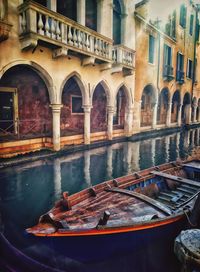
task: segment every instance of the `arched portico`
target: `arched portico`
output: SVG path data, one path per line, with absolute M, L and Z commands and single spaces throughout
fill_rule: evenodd
M 144 87 L 142 95 L 141 100 L 141 127 L 150 126 L 155 127 L 156 123 L 157 109 L 157 93 L 155 87 L 152 85 L 150 84 Z
M 108 87 L 105 83 L 106 82 L 102 81 L 95 87 L 92 97 L 92 101 L 91 120 L 91 132 L 95 132 L 106 131 L 107 129 L 107 107 L 110 106 L 108 102 L 110 102 L 110 95 Z
M 128 89 L 125 85 L 121 85 L 118 89 L 116 96 L 114 100 L 114 110 L 113 123 L 114 129 L 124 129 L 126 134 L 129 136 L 131 134 L 132 130 L 133 109 L 132 100 L 132 95 Z
M 191 118 L 191 97 L 189 92 L 186 92 L 183 98 L 182 113 L 181 112 L 182 123 L 186 124 L 190 124 Z
M 157 117 L 157 124 L 166 124 L 167 114 L 167 112 L 169 104 L 169 90 L 167 88 L 163 88 L 159 96 L 158 102 Z
M 179 110 L 181 102 L 180 91 L 178 90 L 176 90 L 173 95 L 172 98 L 171 116 L 171 121 L 172 123 L 176 123 L 178 122 Z
M 0 81 L 2 101 L 1 106 L 1 115 L 4 120 L 1 120 L 2 128 L 1 126 L 2 131 L 17 134 L 17 137 L 21 139 L 35 138 L 43 136 L 52 135 L 52 115 L 50 107 L 50 102 L 48 88 L 52 83 L 48 78 L 34 67 L 26 64 L 10 65 L 6 67 L 5 72 L 1 77 Z M 42 79 L 45 78 L 45 81 Z M 47 81 L 48 87 L 46 84 Z

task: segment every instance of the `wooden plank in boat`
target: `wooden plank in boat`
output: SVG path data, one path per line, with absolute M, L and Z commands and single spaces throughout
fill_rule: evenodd
M 195 169 L 200 170 L 200 162 L 198 161 L 193 161 L 195 162 L 191 162 L 184 164 L 183 165 L 183 166 L 188 167 Z
M 173 180 L 180 183 L 187 184 L 193 186 L 199 187 L 200 189 L 200 183 L 193 180 L 184 178 L 177 176 L 172 175 L 165 173 L 156 171 L 152 171 L 151 174 L 162 177 L 172 180 Z
M 171 215 L 172 213 L 172 211 L 166 206 L 160 203 L 160 202 L 153 199 L 145 195 L 135 192 L 124 189 L 114 188 L 107 188 L 109 189 L 105 189 L 110 192 L 114 192 L 128 195 L 129 196 L 134 197 L 141 200 L 141 201 L 145 202 L 149 204 L 155 208 L 161 211 L 165 214 L 167 215 Z

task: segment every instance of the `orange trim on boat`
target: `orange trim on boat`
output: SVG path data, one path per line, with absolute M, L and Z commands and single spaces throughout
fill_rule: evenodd
M 50 234 L 34 233 L 35 236 L 46 237 L 62 237 L 66 236 L 67 237 L 84 236 L 101 235 L 114 234 L 121 233 L 125 233 L 133 231 L 138 231 L 153 228 L 162 226 L 176 222 L 180 220 L 184 217 L 184 214 L 181 214 L 177 216 L 173 216 L 173 217 L 166 220 L 160 221 L 161 220 L 153 222 L 150 224 L 146 224 L 134 226 L 130 226 L 113 228 L 94 229 L 86 230 L 80 230 L 72 231 L 74 230 L 63 232 L 57 232 Z

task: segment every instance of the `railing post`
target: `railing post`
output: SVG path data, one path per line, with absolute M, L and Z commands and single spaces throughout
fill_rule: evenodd
M 36 11 L 30 8 L 26 10 L 26 14 L 27 26 L 27 30 L 34 33 L 37 33 L 37 15 Z

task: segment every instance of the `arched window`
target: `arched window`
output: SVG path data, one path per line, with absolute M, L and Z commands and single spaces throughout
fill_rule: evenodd
M 97 29 L 97 4 L 95 0 L 86 0 L 86 26 L 96 31 Z
M 72 0 L 67 0 L 63 1 L 57 0 L 57 12 L 75 21 L 77 20 L 77 6 L 76 2 L 78 1 Z
M 119 1 L 118 0 L 114 0 L 113 15 L 113 36 L 114 44 L 121 44 L 121 6 Z

